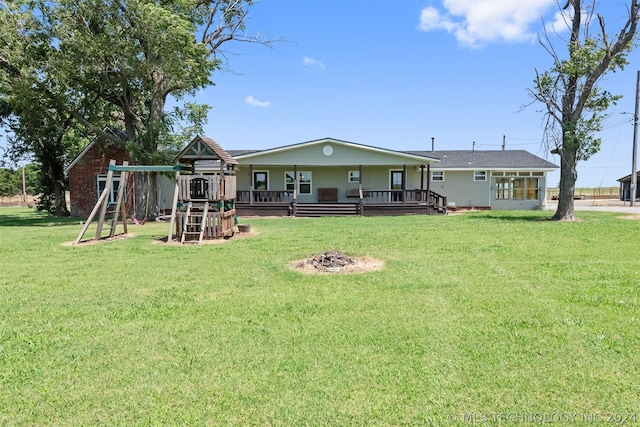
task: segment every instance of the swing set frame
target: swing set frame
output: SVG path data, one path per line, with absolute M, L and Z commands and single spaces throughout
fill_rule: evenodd
M 117 236 L 116 229 L 118 222 L 119 216 L 122 216 L 123 234 L 127 234 L 128 229 L 124 199 L 124 192 L 127 186 L 127 181 L 130 173 L 141 172 L 174 172 L 176 182 L 170 223 L 167 242 L 173 241 L 173 231 L 176 215 L 176 209 L 179 191 L 178 180 L 181 168 L 181 165 L 169 166 L 163 166 L 129 165 L 126 161 L 120 166 L 116 165 L 116 161 L 112 159 L 109 163 L 105 187 L 74 243 L 75 246 L 81 242 L 95 216 L 99 214 L 95 236 L 92 240 L 98 241 L 103 238 L 102 235 L 109 202 L 109 196 L 113 182 L 114 176 L 114 172 L 120 172 L 120 184 L 118 190 L 116 205 L 111 222 L 108 239 Z

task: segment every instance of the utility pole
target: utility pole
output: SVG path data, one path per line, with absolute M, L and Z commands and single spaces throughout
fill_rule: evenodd
M 635 101 L 634 124 L 633 149 L 632 156 L 632 169 L 629 199 L 630 197 L 630 206 L 633 207 L 635 206 L 637 179 L 636 165 L 637 159 L 638 126 L 639 119 L 640 87 L 640 69 L 637 73 L 636 96 Z

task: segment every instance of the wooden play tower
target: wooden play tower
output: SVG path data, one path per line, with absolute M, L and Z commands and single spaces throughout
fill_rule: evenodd
M 193 242 L 229 237 L 234 234 L 236 213 L 235 207 L 236 191 L 236 179 L 234 167 L 238 163 L 213 140 L 199 135 L 176 156 L 176 162 L 184 167 L 176 173 L 176 182 L 172 213 L 172 223 L 175 219 L 176 229 L 176 236 L 182 243 Z
M 120 173 L 120 181 L 117 201 L 110 220 L 109 237 L 115 237 L 120 215 L 125 234 L 127 230 L 127 220 L 123 201 L 128 175 L 132 172 L 174 172 L 174 192 L 171 217 L 167 241 L 172 242 L 174 238 L 182 243 L 201 243 L 206 240 L 230 237 L 234 234 L 236 213 L 235 207 L 236 191 L 236 179 L 234 167 L 238 163 L 214 141 L 202 136 L 198 136 L 177 155 L 175 166 L 129 166 L 126 162 L 122 165 L 118 165 L 112 160 L 109 165 L 107 180 L 104 190 L 76 240 L 76 244 L 80 242 L 93 218 L 98 215 L 97 229 L 94 240 L 101 239 L 109 204 L 108 195 L 112 185 L 114 173 Z

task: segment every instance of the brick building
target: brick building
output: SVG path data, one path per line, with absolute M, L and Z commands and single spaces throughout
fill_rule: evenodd
M 110 158 L 116 160 L 117 165 L 130 160 L 124 142 L 120 145 L 109 143 L 105 143 L 99 138 L 94 138 L 72 163 L 65 169 L 69 182 L 71 216 L 88 217 L 96 203 L 105 186 Z M 131 213 L 132 203 L 132 180 L 128 180 L 128 188 L 126 194 L 126 211 Z M 114 174 L 114 184 L 111 189 L 109 197 L 112 203 L 116 202 L 119 180 L 118 176 Z

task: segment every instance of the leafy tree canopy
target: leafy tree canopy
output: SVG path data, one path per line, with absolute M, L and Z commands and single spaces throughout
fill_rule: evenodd
M 208 106 L 184 101 L 198 90 L 212 84 L 212 73 L 222 68 L 224 55 L 223 45 L 233 40 L 269 45 L 270 41 L 244 35 L 244 21 L 253 2 L 249 0 L 155 0 L 90 0 L 81 2 L 74 0 L 18 0 L 0 4 L 0 93 L 14 120 L 13 132 L 27 125 L 33 130 L 29 133 L 17 132 L 15 141 L 20 140 L 35 153 L 43 141 L 47 147 L 40 159 L 50 175 L 59 198 L 61 194 L 63 157 L 70 151 L 64 146 L 65 135 L 71 128 L 97 135 L 105 141 L 119 142 L 113 133 L 105 131 L 106 127 L 117 127 L 126 131 L 129 151 L 135 163 L 144 164 L 166 163 L 174 152 L 203 127 Z M 169 96 L 176 100 L 176 106 L 169 112 L 166 107 Z M 155 206 L 153 201 L 139 201 L 136 206 Z M 44 122 L 46 130 L 38 131 Z

